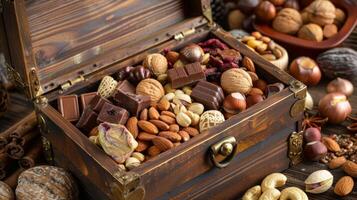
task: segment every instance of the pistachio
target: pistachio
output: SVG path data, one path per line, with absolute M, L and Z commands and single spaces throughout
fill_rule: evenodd
M 191 120 L 191 125 L 194 126 L 198 124 L 200 119 L 200 116 L 197 114 L 190 111 L 188 111 L 184 113 L 189 116 Z
M 178 89 L 174 92 L 176 94 L 174 95 L 184 94 L 184 92 L 182 90 Z
M 203 104 L 199 103 L 193 103 L 189 106 L 188 110 L 199 115 L 201 115 L 203 113 L 204 109 L 204 108 Z
M 130 156 L 136 158 L 137 159 L 141 162 L 143 162 L 145 160 L 145 156 L 143 154 L 138 152 L 135 152 Z
M 136 158 L 134 157 L 129 157 L 125 162 L 125 167 L 130 170 L 134 168 L 139 166 L 140 165 L 140 161 Z
M 307 192 L 316 194 L 325 192 L 326 191 L 332 186 L 333 180 L 333 176 L 329 171 L 325 170 L 318 170 L 309 175 L 305 182 L 306 189 L 304 190 Z
M 181 112 L 185 112 L 183 113 L 187 112 L 187 110 L 185 106 L 181 104 L 175 104 L 175 106 L 173 110 L 174 110 L 174 112 L 176 115 Z
M 164 86 L 165 93 L 170 93 L 173 92 L 171 93 L 175 92 L 176 89 L 172 88 L 172 85 L 169 83 Z

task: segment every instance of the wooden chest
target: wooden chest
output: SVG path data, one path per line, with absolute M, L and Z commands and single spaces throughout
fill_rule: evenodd
M 209 0 L 195 0 L 191 1 L 177 0 L 128 0 L 124 1 L 102 0 L 16 0 L 4 2 L 5 21 L 8 27 L 7 32 L 11 48 L 12 64 L 22 75 L 33 98 L 37 110 L 39 122 L 42 126 L 42 133 L 51 143 L 55 164 L 70 170 L 76 177 L 85 190 L 95 199 L 234 199 L 249 187 L 257 183 L 266 175 L 272 172 L 281 171 L 289 167 L 290 157 L 294 163 L 298 162 L 301 148 L 301 135 L 292 133 L 299 132 L 299 122 L 302 117 L 306 87 L 253 52 L 222 29 L 212 21 Z M 114 161 L 92 143 L 71 123 L 65 120 L 55 108 L 57 97 L 62 94 L 70 94 L 91 91 L 105 75 L 113 74 L 120 68 L 141 62 L 146 55 L 161 51 L 166 48 L 179 48 L 191 42 L 201 41 L 211 37 L 218 38 L 242 54 L 253 58 L 259 74 L 269 81 L 279 81 L 285 84 L 286 88 L 277 94 L 226 121 L 222 124 L 169 151 L 163 153 L 128 172 L 121 170 Z M 235 150 L 220 164 L 214 163 L 222 143 L 231 143 Z

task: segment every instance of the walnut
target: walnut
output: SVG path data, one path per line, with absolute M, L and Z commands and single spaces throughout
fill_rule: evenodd
M 309 15 L 309 21 L 317 24 L 321 26 L 327 25 L 328 24 L 332 24 L 336 16 L 335 12 L 336 10 L 335 6 L 329 1 L 325 0 L 316 0 L 310 4 L 305 10 Z
M 273 22 L 273 28 L 278 31 L 283 33 L 294 34 L 299 30 L 302 25 L 302 18 L 300 14 L 297 10 L 289 8 L 284 8 L 279 12 Z
M 166 73 L 168 68 L 168 63 L 166 57 L 160 54 L 156 53 L 155 53 L 147 56 L 143 62 L 143 66 L 149 69 L 157 76 L 161 75 Z
M 158 102 L 161 98 L 165 94 L 164 89 L 160 82 L 154 79 L 152 79 L 148 78 L 150 79 L 145 79 L 139 82 L 139 83 L 136 88 L 136 94 L 141 95 L 150 96 L 152 105 Z
M 323 37 L 323 32 L 322 28 L 319 25 L 311 23 L 303 26 L 302 26 L 298 33 L 298 37 L 303 39 L 315 41 L 322 41 Z
M 253 86 L 251 77 L 250 76 L 245 70 L 238 68 L 233 68 L 224 72 L 221 77 L 221 85 L 224 91 L 227 93 L 239 92 L 244 94 L 248 94 Z

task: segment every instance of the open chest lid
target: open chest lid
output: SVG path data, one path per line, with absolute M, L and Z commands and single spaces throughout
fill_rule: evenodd
M 3 10 L 5 18 L 9 40 L 14 42 L 10 45 L 13 65 L 23 78 L 32 99 L 48 92 L 60 89 L 64 90 L 77 82 L 85 80 L 86 75 L 95 73 L 95 72 L 168 40 L 181 38 L 187 33 L 194 33 L 195 28 L 212 22 L 210 0 L 95 0 L 16 0 L 12 1 L 5 1 Z M 139 48 L 127 50 L 135 44 L 142 44 Z

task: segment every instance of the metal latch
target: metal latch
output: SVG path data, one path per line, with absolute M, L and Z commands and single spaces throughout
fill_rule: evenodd
M 299 131 L 301 132 L 294 132 L 290 135 L 289 142 L 288 156 L 290 159 L 290 165 L 292 166 L 296 165 L 302 161 L 303 159 L 303 131 Z
M 211 146 L 209 150 L 210 158 L 212 162 L 215 166 L 219 168 L 223 168 L 229 165 L 229 164 L 236 154 L 237 152 L 237 141 L 234 136 L 231 136 L 227 137 L 215 144 Z M 224 157 L 222 161 L 218 161 L 220 160 L 216 157 Z
M 196 31 L 196 29 L 194 28 L 192 28 L 181 32 L 174 35 L 174 39 L 177 40 L 181 40 L 190 35 L 194 34 Z
M 71 87 L 76 84 L 84 81 L 85 79 L 83 75 L 81 75 L 75 78 L 76 79 L 69 80 L 62 84 L 61 84 L 60 88 L 61 87 L 62 92 L 69 89 Z

